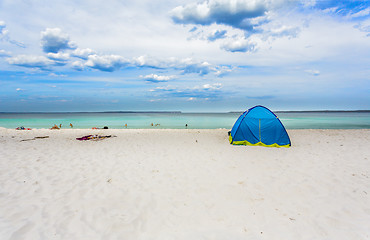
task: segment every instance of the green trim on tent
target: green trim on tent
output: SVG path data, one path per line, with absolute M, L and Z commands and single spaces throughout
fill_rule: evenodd
M 283 145 L 279 145 L 276 143 L 269 145 L 267 145 L 261 142 L 259 142 L 255 144 L 253 144 L 245 140 L 243 141 L 234 141 L 233 142 L 232 137 L 230 134 L 229 139 L 230 144 L 237 145 L 241 145 L 256 146 L 273 147 L 283 147 L 287 148 L 291 147 L 291 144 Z

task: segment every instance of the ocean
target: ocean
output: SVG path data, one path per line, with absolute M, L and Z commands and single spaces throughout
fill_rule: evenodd
M 61 124 L 63 128 L 70 128 L 70 123 L 72 123 L 74 128 L 86 129 L 95 127 L 102 128 L 105 126 L 115 129 L 124 129 L 126 124 L 128 129 L 149 129 L 153 128 L 170 129 L 185 129 L 187 123 L 187 128 L 192 129 L 219 129 L 217 128 L 231 129 L 236 120 L 241 113 L 232 112 L 228 113 L 192 113 L 170 112 L 89 112 L 81 113 L 0 113 L 0 127 L 9 128 L 16 128 L 22 126 L 29 128 L 50 128 L 55 124 L 59 126 Z M 276 114 L 287 129 L 370 129 L 370 111 L 337 112 L 324 111 L 322 112 L 274 112 Z

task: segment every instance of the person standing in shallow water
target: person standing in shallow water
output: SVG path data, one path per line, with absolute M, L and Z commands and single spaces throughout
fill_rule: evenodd
M 71 124 L 70 122 L 70 127 L 73 128 L 72 122 Z
M 185 126 L 186 130 L 188 128 L 188 124 L 186 124 Z

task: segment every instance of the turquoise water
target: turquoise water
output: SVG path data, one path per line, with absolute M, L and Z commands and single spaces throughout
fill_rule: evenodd
M 0 113 L 0 127 L 11 128 L 22 126 L 29 128 L 49 128 L 56 124 L 62 124 L 62 128 L 70 128 L 69 124 L 72 123 L 75 128 L 88 128 L 97 127 L 101 128 L 105 126 L 121 129 L 127 124 L 128 128 L 135 129 L 163 128 L 166 129 L 184 129 L 186 123 L 189 129 L 215 129 L 220 128 L 231 129 L 236 120 L 241 113 Z M 370 129 L 370 112 L 280 112 L 275 113 L 287 129 Z M 152 122 L 154 126 L 151 126 Z

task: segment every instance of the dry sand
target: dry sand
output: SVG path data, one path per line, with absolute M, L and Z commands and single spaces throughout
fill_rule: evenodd
M 292 143 L 292 148 L 274 148 L 243 146 L 233 146 L 228 143 L 227 130 L 55 130 L 42 129 L 27 131 L 19 131 L 1 128 L 0 133 L 0 239 L 110 239 L 145 240 L 252 239 L 370 239 L 370 130 L 288 130 Z M 117 136 L 99 141 L 78 141 L 74 139 L 91 133 Z M 33 138 L 49 135 L 49 138 Z

